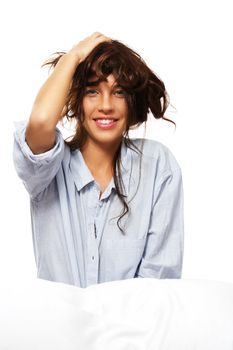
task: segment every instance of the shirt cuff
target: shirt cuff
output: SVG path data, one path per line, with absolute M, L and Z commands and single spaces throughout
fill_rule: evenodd
M 15 138 L 21 149 L 21 150 L 25 157 L 33 163 L 42 164 L 40 165 L 47 163 L 53 158 L 55 154 L 62 152 L 62 148 L 64 148 L 64 140 L 61 132 L 56 126 L 56 138 L 55 145 L 49 150 L 45 152 L 38 154 L 34 154 L 28 145 L 25 138 L 25 135 L 27 123 L 26 119 L 22 121 L 13 122 L 16 130 L 15 131 Z

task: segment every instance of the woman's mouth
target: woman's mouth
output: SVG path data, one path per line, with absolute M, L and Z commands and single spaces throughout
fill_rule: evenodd
M 94 120 L 98 128 L 99 127 L 100 129 L 107 130 L 115 127 L 117 120 L 118 119 L 108 118 L 99 118 L 94 119 Z

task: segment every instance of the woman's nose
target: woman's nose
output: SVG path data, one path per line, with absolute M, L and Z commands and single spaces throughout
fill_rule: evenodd
M 108 94 L 105 94 L 101 96 L 98 110 L 101 111 L 105 113 L 109 113 L 108 112 L 113 110 L 113 104 L 111 98 L 112 97 Z

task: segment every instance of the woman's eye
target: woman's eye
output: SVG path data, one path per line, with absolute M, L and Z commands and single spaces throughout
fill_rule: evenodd
M 124 91 L 122 90 L 116 90 L 115 92 L 116 94 L 121 96 L 125 95 Z
M 92 96 L 97 94 L 98 92 L 98 91 L 93 89 L 89 89 L 87 90 L 86 90 L 85 94 L 88 95 Z M 119 90 L 115 90 L 114 93 L 115 95 L 120 96 L 124 96 L 125 94 L 124 90 L 120 89 Z
M 91 89 L 90 90 L 86 90 L 86 94 L 92 95 L 96 93 L 98 91 Z

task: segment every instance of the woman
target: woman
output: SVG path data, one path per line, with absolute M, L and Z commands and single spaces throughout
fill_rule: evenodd
M 181 274 L 183 253 L 183 198 L 181 169 L 169 149 L 159 142 L 143 139 L 129 139 L 128 134 L 129 129 L 140 125 L 147 120 L 147 115 L 150 109 L 155 118 L 163 118 L 168 104 L 168 97 L 163 83 L 147 66 L 138 54 L 126 46 L 99 33 L 95 33 L 75 45 L 68 53 L 60 53 L 58 57 L 48 62 L 55 69 L 39 91 L 34 103 L 29 121 L 19 125 L 15 133 L 14 160 L 16 169 L 30 195 L 32 226 L 35 254 L 39 278 L 86 287 L 92 284 L 137 277 L 172 278 L 180 278 Z M 76 121 L 76 133 L 71 140 L 65 141 L 56 125 L 63 118 Z

